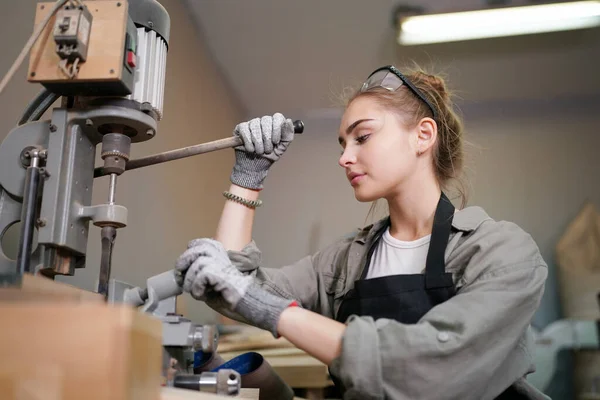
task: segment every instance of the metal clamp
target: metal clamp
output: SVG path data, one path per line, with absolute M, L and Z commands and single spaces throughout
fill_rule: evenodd
M 189 348 L 194 351 L 201 351 L 205 353 L 213 353 L 217 350 L 218 344 L 218 331 L 216 326 L 210 325 L 199 326 L 193 323 L 187 318 L 177 315 L 171 315 L 169 316 L 159 316 L 163 323 L 163 345 L 168 347 Z
M 126 207 L 113 204 L 103 204 L 99 205 L 85 207 L 81 207 L 78 214 L 80 218 L 86 218 L 92 220 L 95 226 L 113 226 L 116 228 L 122 228 L 127 226 L 127 221 L 128 211 Z
M 205 353 L 212 353 L 217 350 L 218 342 L 219 335 L 216 326 L 212 325 L 204 325 L 202 326 L 196 326 L 191 338 L 192 346 L 195 351 L 202 351 Z
M 175 375 L 173 383 L 174 387 L 187 389 L 197 391 L 214 393 L 219 395 L 234 396 L 239 394 L 241 386 L 241 375 L 233 369 L 222 369 L 216 372 L 206 372 L 197 375 L 179 374 Z
M 183 293 L 183 289 L 179 283 L 178 277 L 173 269 L 147 279 L 147 299 L 141 311 L 152 313 L 158 306 L 159 302 L 174 296 L 177 296 Z

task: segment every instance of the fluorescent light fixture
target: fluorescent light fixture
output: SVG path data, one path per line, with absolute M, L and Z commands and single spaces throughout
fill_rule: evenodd
M 600 1 L 577 1 L 515 7 L 507 7 L 461 12 L 426 15 L 418 15 L 403 17 L 399 15 L 399 27 L 398 42 L 402 45 L 413 45 L 446 42 L 550 32 L 571 30 L 595 27 L 600 25 Z

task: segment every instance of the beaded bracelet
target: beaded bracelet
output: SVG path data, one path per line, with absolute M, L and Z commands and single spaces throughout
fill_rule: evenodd
M 249 208 L 254 209 L 261 206 L 262 204 L 262 200 L 249 200 L 242 197 L 238 195 L 233 194 L 227 191 L 223 191 L 223 196 L 227 199 L 236 202 L 245 206 Z

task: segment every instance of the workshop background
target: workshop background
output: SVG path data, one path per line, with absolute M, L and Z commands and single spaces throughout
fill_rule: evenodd
M 587 202 L 600 207 L 600 76 L 600 34 L 598 29 L 402 48 L 397 44 L 393 16 L 398 0 L 361 1 L 357 0 L 306 0 L 301 2 L 268 0 L 240 1 L 160 0 L 171 16 L 171 36 L 167 65 L 164 116 L 155 139 L 132 146 L 132 158 L 230 136 L 235 125 L 250 118 L 279 112 L 306 123 L 305 134 L 298 136 L 283 159 L 271 171 L 261 196 L 265 204 L 257 213 L 254 236 L 263 252 L 264 266 L 279 267 L 314 252 L 364 224 L 370 204 L 357 203 L 341 168 L 337 164 L 340 150 L 336 138 L 341 111 L 337 98 L 346 87 L 358 85 L 374 68 L 385 64 L 408 65 L 413 61 L 447 74 L 451 87 L 459 94 L 458 105 L 464 117 L 471 146 L 468 152 L 469 205 L 482 205 L 493 218 L 514 221 L 534 236 L 550 269 L 545 295 L 533 324 L 538 331 L 564 315 L 560 299 L 560 284 L 555 249 L 559 240 Z M 125 173 L 119 180 L 116 201 L 129 209 L 129 226 L 118 231 L 113 260 L 113 277 L 139 286 L 148 277 L 170 268 L 192 238 L 213 236 L 223 202 L 221 192 L 228 187 L 229 174 L 234 161 L 232 150 L 226 150 Z M 7 71 L 31 33 L 36 0 L 3 0 L 0 70 Z M 0 98 L 0 140 L 4 139 L 40 87 L 26 83 L 25 63 Z M 90 290 L 95 289 L 100 255 L 99 229 L 91 229 L 86 270 L 77 270 L 75 276 L 59 279 Z M 571 354 L 564 352 L 548 394 L 557 399 L 574 398 Z M 483 8 L 485 2 L 474 0 L 445 1 L 431 0 L 417 2 L 431 12 L 454 8 Z M 188 315 L 197 323 L 217 322 L 216 313 L 187 296 Z M 108 177 L 95 180 L 93 203 L 103 202 L 107 197 Z

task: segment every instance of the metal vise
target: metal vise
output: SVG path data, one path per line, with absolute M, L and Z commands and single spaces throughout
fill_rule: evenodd
M 168 386 L 183 388 L 225 395 L 237 395 L 241 387 L 241 377 L 239 373 L 230 369 L 224 369 L 217 372 L 204 372 L 200 374 L 193 374 L 194 355 L 198 350 L 208 354 L 216 352 L 218 344 L 218 331 L 215 325 L 196 325 L 190 320 L 178 314 L 176 309 L 177 298 L 182 292 L 180 278 L 174 270 L 170 270 L 147 279 L 147 288 L 134 287 L 126 283 L 114 279 L 110 281 L 108 301 L 114 303 L 123 303 L 138 307 L 141 311 L 149 313 L 162 321 L 163 331 L 163 373 Z

